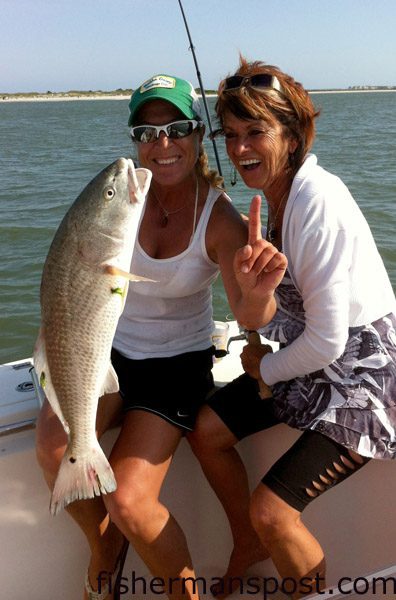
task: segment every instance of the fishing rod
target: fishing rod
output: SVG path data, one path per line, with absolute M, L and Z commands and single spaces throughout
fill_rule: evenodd
M 216 144 L 215 140 L 213 136 L 213 131 L 208 107 L 206 98 L 205 91 L 202 81 L 193 43 L 184 11 L 181 0 L 178 0 L 190 45 L 189 49 L 191 50 L 196 70 L 196 72 L 199 83 L 203 101 L 207 119 L 209 127 L 210 135 L 214 151 L 218 171 L 221 177 L 222 175 L 221 166 Z

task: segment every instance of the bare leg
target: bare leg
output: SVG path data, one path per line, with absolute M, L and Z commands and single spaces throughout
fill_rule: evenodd
M 243 576 L 249 566 L 257 562 L 269 558 L 269 554 L 260 541 L 252 525 L 249 514 L 250 506 L 250 494 L 246 470 L 239 455 L 233 446 L 239 441 L 225 425 L 215 412 L 209 406 L 204 406 L 199 415 L 194 432 L 188 435 L 188 439 L 192 448 L 200 463 L 205 475 L 224 508 L 230 524 L 234 545 L 227 570 L 223 578 L 223 582 L 212 589 L 217 598 L 223 598 L 230 593 L 229 587 L 230 578 Z M 239 582 L 235 581 L 234 590 Z
M 289 505 L 264 484 L 260 484 L 252 496 L 251 515 L 252 521 L 260 538 L 266 545 L 273 561 L 279 573 L 282 578 L 290 578 L 290 592 L 293 599 L 301 598 L 308 593 L 308 586 L 312 585 L 312 591 L 318 592 L 325 588 L 325 561 L 323 551 L 318 542 L 301 521 L 301 513 Z M 296 585 L 303 579 L 305 586 Z M 295 584 L 297 589 L 292 590 Z
M 113 449 L 110 459 L 118 484 L 117 490 L 104 498 L 111 517 L 118 527 L 131 542 L 154 576 L 162 578 L 166 583 L 171 579 L 194 577 L 192 563 L 184 534 L 175 520 L 168 510 L 159 500 L 161 487 L 182 434 L 178 428 L 156 415 L 146 411 L 132 410 L 125 417 L 120 435 Z M 167 591 L 167 596 L 173 600 L 199 599 L 198 590 L 194 590 L 191 582 L 183 588 L 181 582 L 175 582 Z
M 86 537 L 91 550 L 91 559 L 89 567 L 89 579 L 93 589 L 97 589 L 97 576 L 101 570 L 112 572 L 124 538 L 114 524 L 110 522 L 102 497 L 97 497 L 91 500 L 77 501 L 69 505 L 66 510 L 81 529 Z M 36 449 L 38 461 L 42 469 L 48 487 L 52 490 L 60 463 L 66 447 L 67 437 L 59 420 L 46 400 L 39 416 L 36 429 Z M 120 413 L 121 401 L 118 394 L 111 394 L 100 399 L 98 408 L 97 427 L 99 436 L 116 422 L 117 417 Z M 85 591 L 84 598 L 88 599 Z

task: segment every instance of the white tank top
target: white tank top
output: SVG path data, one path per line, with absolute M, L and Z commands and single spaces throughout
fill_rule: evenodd
M 212 314 L 212 285 L 219 273 L 218 265 L 211 260 L 206 251 L 205 236 L 208 222 L 214 203 L 223 191 L 211 187 L 191 243 L 180 255 L 164 259 L 154 259 L 145 252 L 137 240 L 131 262 L 131 272 L 155 280 L 155 282 L 130 282 L 124 310 L 120 318 L 113 343 L 114 348 L 128 358 L 135 359 L 172 356 L 186 352 L 206 349 L 212 344 L 211 337 L 213 327 Z

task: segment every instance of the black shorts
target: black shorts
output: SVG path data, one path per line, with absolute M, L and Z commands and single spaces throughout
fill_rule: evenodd
M 214 386 L 212 373 L 213 361 L 213 347 L 206 350 L 190 352 L 170 357 L 135 360 L 127 358 L 113 348 L 111 356 L 112 363 L 118 376 L 124 411 L 135 409 L 145 410 L 153 413 L 181 428 L 189 431 L 193 430 L 197 414 L 199 409 Z
M 274 464 L 261 481 L 292 507 L 301 512 L 310 502 L 323 493 L 346 479 L 367 463 L 371 459 L 360 456 L 362 462 L 354 460 L 345 447 L 328 437 L 314 430 L 305 430 L 300 437 L 284 455 Z M 233 434 L 240 440 L 254 433 L 267 429 L 280 423 L 275 413 L 273 399 L 261 399 L 258 393 L 258 383 L 245 373 L 216 392 L 207 403 L 217 414 Z

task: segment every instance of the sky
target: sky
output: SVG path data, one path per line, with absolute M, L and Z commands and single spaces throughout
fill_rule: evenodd
M 197 75 L 178 0 L 0 0 L 0 93 L 84 90 L 109 90 L 135 88 L 153 74 L 162 72 L 187 78 L 198 88 Z M 340 88 L 363 85 L 396 85 L 396 0 L 182 0 L 205 89 L 216 89 L 219 81 L 237 68 L 239 52 L 251 60 L 260 60 L 279 66 L 309 89 Z

